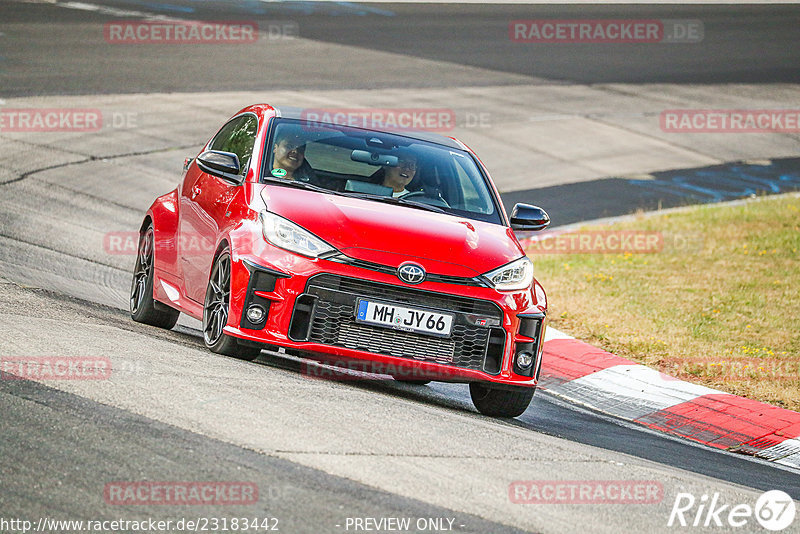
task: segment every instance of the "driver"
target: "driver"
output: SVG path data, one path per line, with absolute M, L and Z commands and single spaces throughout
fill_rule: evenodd
M 393 189 L 392 197 L 399 197 L 409 193 L 406 187 L 413 179 L 417 170 L 417 158 L 412 152 L 405 150 L 398 155 L 398 165 L 395 167 L 383 166 L 384 176 L 382 185 Z
M 313 181 L 316 175 L 305 157 L 305 152 L 307 140 L 297 133 L 289 129 L 281 129 L 276 134 L 273 150 L 273 161 L 271 175 L 288 180 L 295 180 L 305 182 Z

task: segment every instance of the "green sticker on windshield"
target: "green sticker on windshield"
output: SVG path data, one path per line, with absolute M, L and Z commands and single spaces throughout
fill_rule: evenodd
M 276 168 L 271 171 L 271 173 L 274 177 L 281 178 L 285 177 L 287 173 L 288 172 L 284 169 L 280 168 Z

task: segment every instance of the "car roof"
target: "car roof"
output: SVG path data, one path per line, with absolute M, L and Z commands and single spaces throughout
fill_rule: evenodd
M 371 129 L 378 132 L 383 132 L 437 144 L 450 148 L 463 150 L 467 147 L 453 138 L 433 133 L 414 131 L 398 131 L 375 129 Z M 309 110 L 306 108 L 290 107 L 274 107 L 276 113 L 276 117 L 283 118 L 301 120 L 306 118 L 305 112 Z M 362 129 L 371 130 L 366 128 Z

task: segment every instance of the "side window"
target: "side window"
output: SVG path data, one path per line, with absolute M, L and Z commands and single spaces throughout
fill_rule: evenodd
M 461 158 L 453 158 L 457 161 L 455 166 L 456 170 L 457 180 L 462 193 L 462 205 L 456 208 L 478 213 L 489 214 L 494 213 L 493 204 L 485 187 L 480 187 L 476 185 L 482 178 L 464 168 Z M 469 168 L 474 171 L 474 168 L 470 167 Z
M 211 144 L 210 149 L 234 153 L 238 156 L 241 167 L 241 175 L 246 173 L 252 156 L 257 128 L 257 118 L 248 114 L 234 119 L 225 125 L 217 135 Z

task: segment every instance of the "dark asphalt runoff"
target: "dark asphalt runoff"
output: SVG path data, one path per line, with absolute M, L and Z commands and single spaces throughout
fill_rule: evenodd
M 507 212 L 518 202 L 536 204 L 545 208 L 551 216 L 553 227 L 610 217 L 628 215 L 637 211 L 650 211 L 692 205 L 735 200 L 755 196 L 784 193 L 800 190 L 800 158 L 785 158 L 756 163 L 736 162 L 691 169 L 684 169 L 656 172 L 645 178 L 636 179 L 619 177 L 610 177 L 578 183 L 559 185 L 535 189 L 519 190 L 501 194 Z
M 185 0 L 160 3 L 145 1 L 104 0 L 90 3 L 118 9 L 188 19 L 257 22 L 263 31 L 281 36 L 281 22 L 294 24 L 285 34 L 334 45 L 354 46 L 345 56 L 317 50 L 288 46 L 284 40 L 266 38 L 255 44 L 162 45 L 156 44 L 106 44 L 103 32 L 105 22 L 136 19 L 53 5 L 0 2 L 0 97 L 38 95 L 293 89 L 479 86 L 521 83 L 795 83 L 800 81 L 800 5 L 735 6 L 731 5 L 599 5 L 393 4 L 358 4 L 346 2 L 259 2 L 243 0 L 210 3 Z M 703 30 L 701 42 L 616 44 L 556 43 L 518 43 L 509 38 L 510 21 L 540 19 L 604 19 L 700 21 Z M 357 53 L 361 49 L 474 67 L 486 70 L 458 75 L 441 71 L 426 75 L 392 72 L 390 60 Z

